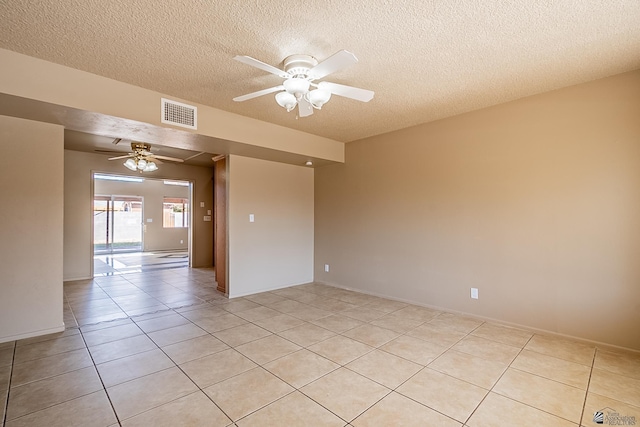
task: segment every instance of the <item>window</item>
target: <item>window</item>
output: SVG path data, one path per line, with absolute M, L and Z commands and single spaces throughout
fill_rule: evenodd
M 123 176 L 118 175 L 96 174 L 98 173 L 94 174 L 94 179 L 105 180 L 125 182 L 135 182 L 139 183 L 144 182 L 143 178 Z
M 169 180 L 164 180 L 163 182 L 165 185 L 182 186 L 188 187 L 191 184 L 187 181 L 183 181 Z
M 164 197 L 163 204 L 163 228 L 184 228 L 189 227 L 189 200 L 184 198 L 180 198 Z

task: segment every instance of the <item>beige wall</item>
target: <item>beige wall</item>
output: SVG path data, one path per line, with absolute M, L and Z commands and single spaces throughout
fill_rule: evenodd
M 332 284 L 590 340 L 640 350 L 640 86 L 640 70 L 348 144 L 345 163 L 316 169 L 315 280 Z M 479 300 L 470 300 L 470 287 L 479 287 Z M 323 264 L 330 263 L 330 273 L 323 272 Z
M 7 341 L 64 330 L 63 313 L 62 258 L 63 236 L 63 128 L 59 126 L 0 116 L 0 193 L 2 200 L 0 211 L 0 309 L 0 342 Z
M 143 244 L 143 251 L 174 250 L 187 249 L 189 236 L 188 228 L 164 228 L 163 223 L 163 197 L 182 198 L 190 199 L 190 191 L 189 187 L 170 185 L 164 184 L 164 180 L 146 179 L 142 182 L 128 182 L 101 180 L 94 180 L 94 195 L 120 195 L 137 196 L 143 198 L 144 229 Z M 131 175 L 139 179 L 141 174 Z M 197 202 L 193 206 L 200 206 Z
M 229 280 L 229 297 L 235 297 L 313 281 L 314 209 L 314 170 L 308 168 L 230 155 L 228 166 L 229 186 L 228 196 Z M 249 214 L 254 214 L 255 222 L 249 223 Z
M 122 162 L 108 161 L 108 156 L 74 151 L 64 150 L 64 280 L 72 280 L 90 277 L 92 260 L 91 222 L 92 214 L 92 172 L 102 172 L 129 175 L 130 171 L 123 166 Z M 193 193 L 194 195 L 192 261 L 194 267 L 208 267 L 212 266 L 213 238 L 213 221 L 203 221 L 207 211 L 213 209 L 212 168 L 178 165 L 167 162 L 159 166 L 157 171 L 144 174 L 148 177 L 189 180 L 194 182 Z M 200 207 L 200 202 L 205 202 L 205 208 Z

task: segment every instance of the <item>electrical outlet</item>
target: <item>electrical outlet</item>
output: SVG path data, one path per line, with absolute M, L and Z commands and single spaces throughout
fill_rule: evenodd
M 324 270 L 325 272 L 329 272 L 330 268 L 329 269 L 329 264 L 325 264 L 324 266 Z
M 478 289 L 476 288 L 471 288 L 471 298 L 474 299 L 478 299 Z
M 180 240 L 180 244 L 183 244 L 183 240 Z

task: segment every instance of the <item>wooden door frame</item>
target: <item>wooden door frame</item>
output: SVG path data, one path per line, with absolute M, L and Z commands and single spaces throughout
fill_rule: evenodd
M 218 156 L 214 158 L 215 163 L 214 170 L 214 266 L 217 284 L 217 290 L 228 295 L 227 280 L 227 192 L 227 157 Z

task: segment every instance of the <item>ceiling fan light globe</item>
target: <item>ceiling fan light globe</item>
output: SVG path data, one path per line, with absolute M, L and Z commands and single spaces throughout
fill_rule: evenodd
M 288 92 L 280 92 L 275 95 L 276 102 L 282 107 L 285 108 L 289 112 L 295 108 L 297 101 L 296 97 L 292 94 Z
M 152 162 L 148 162 L 144 169 L 144 172 L 151 172 L 157 170 L 158 168 L 155 162 L 151 161 Z
M 137 166 L 135 161 L 131 158 L 129 158 L 122 164 L 130 170 L 135 171 L 137 170 Z
M 320 88 L 310 91 L 308 97 L 308 101 L 312 104 L 314 108 L 320 109 L 324 104 L 330 100 L 331 96 L 331 92 Z
M 147 161 L 143 159 L 139 159 L 141 160 L 138 160 L 137 165 L 138 169 L 143 170 L 144 170 L 147 165 Z
M 309 89 L 310 82 L 303 78 L 295 77 L 284 81 L 283 85 L 288 93 L 294 95 L 303 95 L 307 93 Z

